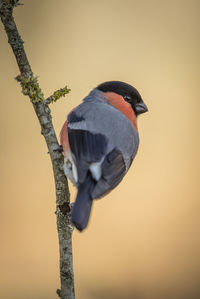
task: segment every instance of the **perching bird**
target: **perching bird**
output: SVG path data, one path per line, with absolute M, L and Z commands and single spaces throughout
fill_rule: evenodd
M 87 227 L 93 200 L 104 196 L 117 186 L 121 181 L 128 170 L 137 152 L 139 143 L 139 139 L 137 123 L 137 116 L 148 111 L 147 107 L 144 103 L 138 91 L 132 86 L 126 83 L 118 81 L 110 81 L 101 84 L 91 91 L 88 96 L 83 99 L 83 103 L 74 109 L 68 116 L 61 130 L 60 137 L 65 159 L 64 170 L 66 175 L 78 189 L 76 200 L 72 209 L 72 221 L 76 228 L 81 231 Z

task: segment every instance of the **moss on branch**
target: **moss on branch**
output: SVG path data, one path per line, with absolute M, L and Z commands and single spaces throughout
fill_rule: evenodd
M 53 102 L 55 102 L 59 99 L 67 94 L 72 90 L 68 88 L 67 85 L 65 87 L 58 90 L 54 92 L 52 96 L 51 96 L 45 100 L 45 103 L 49 104 Z
M 67 88 L 69 87 L 66 86 L 65 87 L 60 89 L 56 91 L 55 91 L 51 97 L 53 102 L 57 102 L 56 101 L 63 96 L 65 97 L 65 95 L 69 93 L 71 90 Z
M 18 75 L 16 78 L 17 81 L 21 83 L 20 84 L 22 88 L 22 93 L 25 95 L 30 96 L 28 97 L 32 100 L 30 101 L 35 104 L 36 103 L 44 101 L 44 96 L 40 87 L 39 88 L 38 77 L 36 76 L 34 77 L 33 75 L 29 77 L 25 77 L 21 75 Z

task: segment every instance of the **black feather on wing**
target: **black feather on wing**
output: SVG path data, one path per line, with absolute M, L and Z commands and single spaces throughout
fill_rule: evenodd
M 92 198 L 95 199 L 99 198 L 107 194 L 108 193 L 118 185 L 121 181 L 126 173 L 126 168 L 124 160 L 122 155 L 120 151 L 116 149 L 113 149 L 105 158 L 102 164 L 102 175 L 100 179 L 94 187 L 93 191 L 92 192 Z
M 105 136 L 101 134 L 98 134 L 92 133 L 86 130 L 74 129 L 70 129 L 72 128 L 68 127 L 68 135 L 70 147 L 72 153 L 74 158 L 78 173 L 78 179 L 79 183 L 83 183 L 85 179 L 89 168 L 89 165 L 93 162 L 97 162 L 101 160 L 104 155 L 105 157 L 107 145 L 107 141 Z

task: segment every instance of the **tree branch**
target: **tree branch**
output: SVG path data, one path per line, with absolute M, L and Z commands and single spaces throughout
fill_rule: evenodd
M 45 101 L 46 104 L 51 104 L 49 103 L 56 102 L 60 97 L 64 96 L 70 92 L 70 88 L 69 90 L 67 86 L 65 86 L 65 87 L 58 90 L 54 92 L 52 96 L 48 97 Z
M 67 94 L 70 90 L 66 87 L 56 92 L 50 97 L 44 100 L 44 96 L 39 86 L 37 77 L 34 77 L 33 73 L 25 52 L 22 40 L 18 32 L 13 16 L 13 7 L 20 5 L 18 0 L 0 0 L 0 16 L 8 37 L 8 41 L 13 51 L 21 74 L 16 79 L 21 83 L 23 94 L 28 95 L 30 99 L 41 126 L 41 132 L 45 139 L 51 159 L 53 169 L 56 192 L 56 207 L 57 225 L 60 253 L 60 268 L 61 290 L 57 290 L 57 294 L 63 299 L 74 299 L 74 279 L 72 253 L 72 235 L 73 227 L 71 222 L 70 195 L 67 181 L 63 171 L 63 156 L 60 149 L 52 122 L 51 112 L 48 105 L 49 103 L 57 100 L 61 96 Z

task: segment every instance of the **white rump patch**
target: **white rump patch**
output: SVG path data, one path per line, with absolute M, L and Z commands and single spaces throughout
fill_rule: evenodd
M 102 170 L 101 167 L 104 157 L 98 162 L 94 162 L 90 164 L 89 169 L 91 173 L 93 178 L 97 181 L 99 180 L 102 174 Z

